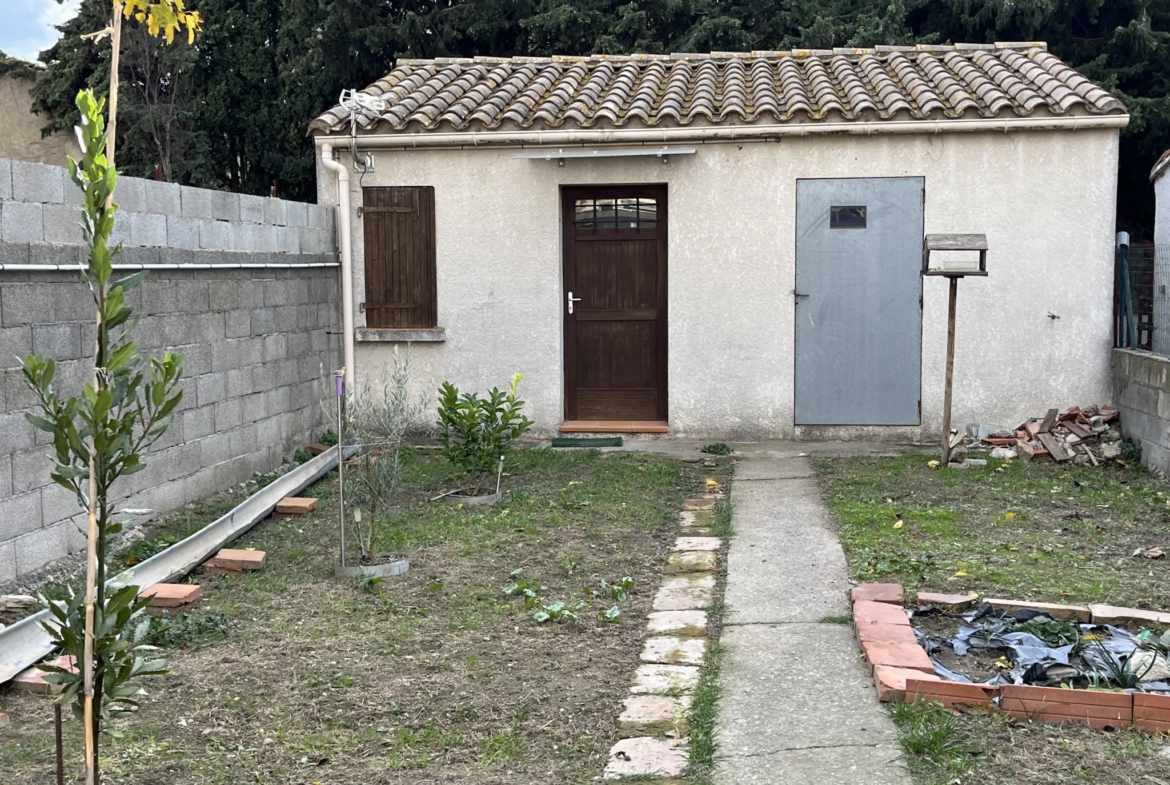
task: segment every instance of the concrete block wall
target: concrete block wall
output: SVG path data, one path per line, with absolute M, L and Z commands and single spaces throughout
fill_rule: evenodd
M 1113 349 L 1114 398 L 1121 413 L 1120 419 L 1123 435 L 1141 444 L 1143 464 L 1170 474 L 1170 357 L 1143 351 L 1127 349 Z
M 120 177 L 114 198 L 119 207 L 112 241 L 140 247 L 163 247 L 191 251 L 194 262 L 215 263 L 224 259 L 221 252 L 246 253 L 319 254 L 334 252 L 335 242 L 332 210 L 325 206 L 197 188 L 138 178 Z M 9 245 L 10 258 L 0 258 L 0 263 L 38 263 L 37 258 L 28 259 L 24 244 L 78 245 L 83 241 L 77 215 L 82 196 L 63 167 L 0 158 L 0 240 Z M 44 254 L 54 249 L 40 248 Z
M 144 354 L 177 351 L 184 354 L 184 399 L 170 429 L 146 457 L 147 469 L 120 481 L 119 496 L 128 506 L 167 512 L 270 470 L 328 426 L 319 403 L 329 391 L 324 379 L 340 362 L 337 267 L 238 269 L 235 263 L 336 263 L 332 212 L 319 206 L 122 178 L 115 199 L 122 207 L 118 220 L 126 246 L 114 263 L 225 265 L 219 268 L 156 270 L 127 299 L 141 319 L 135 335 Z M 93 299 L 75 272 L 3 269 L 3 265 L 76 264 L 85 258 L 79 235 L 64 234 L 63 223 L 76 221 L 75 189 L 63 168 L 0 160 L 0 586 L 84 547 L 83 518 L 76 500 L 50 481 L 51 437 L 29 425 L 24 416 L 36 402 L 22 379 L 20 364 L 28 353 L 51 355 L 59 361 L 56 388 L 63 394 L 76 394 L 92 372 Z

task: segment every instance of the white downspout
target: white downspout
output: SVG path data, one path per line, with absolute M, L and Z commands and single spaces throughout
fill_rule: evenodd
M 341 271 L 342 319 L 344 379 L 347 391 L 353 391 L 355 369 L 354 346 L 353 284 L 351 245 L 349 172 L 345 166 L 333 158 L 333 145 L 325 142 L 321 148 L 321 158 L 325 168 L 337 173 L 339 250 Z

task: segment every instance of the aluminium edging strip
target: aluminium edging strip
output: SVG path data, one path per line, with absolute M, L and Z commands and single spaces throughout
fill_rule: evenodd
M 335 467 L 337 460 L 337 447 L 333 447 L 277 479 L 248 498 L 224 515 L 178 543 L 109 579 L 107 586 L 118 587 L 136 583 L 142 588 L 175 579 L 192 571 L 226 544 L 242 535 L 271 513 L 280 499 L 298 493 Z M 48 610 L 42 610 L 0 631 L 0 684 L 5 683 L 49 654 L 53 649 L 51 639 L 40 623 L 51 619 Z

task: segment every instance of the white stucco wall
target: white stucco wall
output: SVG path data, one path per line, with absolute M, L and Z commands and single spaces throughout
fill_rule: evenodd
M 513 159 L 514 149 L 424 150 L 376 153 L 376 170 L 364 177 L 364 185 L 434 185 L 436 198 L 439 325 L 448 331 L 445 344 L 413 344 L 414 376 L 425 389 L 445 380 L 480 390 L 503 384 L 514 370 L 525 374 L 523 394 L 542 431 L 555 431 L 563 412 L 560 185 L 666 182 L 669 208 L 669 417 L 672 434 L 689 436 L 780 437 L 827 435 L 825 430 L 794 428 L 793 384 L 796 179 L 802 178 L 916 176 L 926 177 L 925 232 L 983 232 L 989 237 L 989 278 L 961 281 L 956 349 L 954 420 L 990 422 L 1008 427 L 1052 407 L 1108 401 L 1110 393 L 1112 254 L 1118 135 L 1114 130 L 1083 131 L 785 138 L 782 142 L 699 145 L 696 155 L 675 157 L 667 166 L 653 158 L 546 161 Z M 917 436 L 940 432 L 946 335 L 946 281 L 928 277 L 924 287 L 922 429 L 857 429 L 828 435 Z M 356 303 L 363 299 L 360 180 L 352 176 Z M 377 372 L 387 364 L 393 345 L 358 343 L 358 377 Z M 335 204 L 336 177 L 319 168 L 320 201 Z
M 1164 173 L 1154 181 L 1155 205 L 1155 216 L 1154 239 L 1155 244 L 1160 245 L 1170 244 L 1170 174 Z

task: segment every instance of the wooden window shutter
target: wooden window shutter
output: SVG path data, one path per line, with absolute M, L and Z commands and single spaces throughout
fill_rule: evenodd
M 365 311 L 367 328 L 437 328 L 436 249 L 435 238 L 434 187 L 396 187 L 363 187 L 362 219 L 364 228 L 365 258 Z

